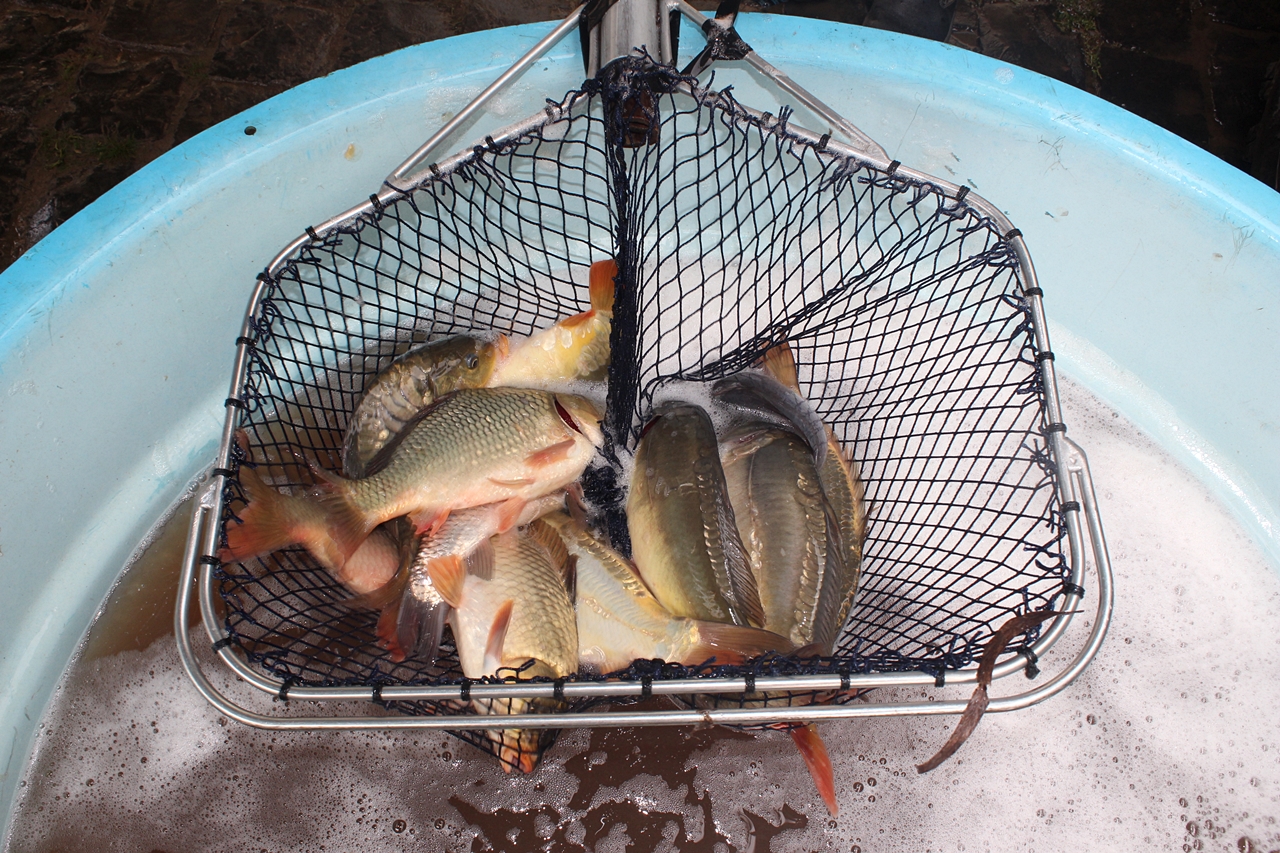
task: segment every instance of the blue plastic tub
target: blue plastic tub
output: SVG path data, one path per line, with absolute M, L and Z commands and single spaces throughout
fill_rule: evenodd
M 453 38 L 401 51 L 293 89 L 205 132 L 147 166 L 54 232 L 0 276 L 0 434 L 5 485 L 0 500 L 0 745 L 0 795 L 6 817 L 43 709 L 95 612 L 139 541 L 213 457 L 223 416 L 235 336 L 255 273 L 302 230 L 367 198 L 387 173 L 550 27 L 531 25 Z M 1280 561 L 1280 377 L 1273 345 L 1280 339 L 1280 196 L 1232 167 L 1141 119 L 1059 82 L 959 49 L 885 32 L 795 18 L 758 15 L 739 18 L 739 29 L 752 46 L 875 138 L 902 163 L 969 185 L 1002 208 L 1026 235 L 1043 286 L 1058 365 L 1145 429 L 1213 487 L 1277 565 Z M 471 139 L 526 115 L 582 81 L 577 42 L 570 38 L 532 69 L 465 134 Z M 774 109 L 781 98 L 738 69 L 724 68 L 717 77 L 748 104 Z

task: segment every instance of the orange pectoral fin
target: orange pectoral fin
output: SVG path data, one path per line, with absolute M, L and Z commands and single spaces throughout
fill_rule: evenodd
M 543 448 L 528 455 L 525 459 L 526 464 L 536 468 L 541 468 L 567 459 L 576 445 L 575 440 L 571 438 Z
M 410 513 L 408 518 L 414 524 L 416 535 L 435 536 L 443 526 L 450 514 L 450 510 L 446 509 L 442 511 L 430 512 L 421 511 Z
M 572 329 L 590 322 L 594 318 L 596 311 L 594 309 L 576 314 L 566 318 L 557 325 L 564 329 Z
M 466 575 L 466 568 L 462 559 L 456 553 L 446 556 L 427 560 L 427 572 L 433 584 L 444 600 L 452 607 L 457 608 L 461 606 Z
M 389 651 L 392 662 L 402 662 L 406 657 L 406 653 L 398 641 L 398 616 L 400 603 L 398 599 L 387 604 L 382 611 L 376 627 L 376 634 L 381 645 Z
M 492 624 L 486 645 L 484 656 L 484 671 L 488 674 L 496 673 L 501 664 L 502 658 L 502 650 L 509 625 L 514 605 L 513 600 L 507 600 L 499 607 Z

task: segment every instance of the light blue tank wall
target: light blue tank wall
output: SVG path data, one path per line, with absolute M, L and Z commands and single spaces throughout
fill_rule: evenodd
M 255 274 L 301 230 L 365 199 L 404 156 L 550 28 L 539 25 L 480 33 L 411 48 L 298 87 L 211 129 L 153 162 L 62 226 L 0 276 L 0 583 L 0 802 L 10 804 L 49 694 L 96 610 L 139 540 L 214 455 L 238 325 Z M 877 139 L 900 161 L 972 187 L 1002 208 L 1026 235 L 1044 290 L 1058 363 L 1143 426 L 1214 486 L 1278 563 L 1276 509 L 1280 504 L 1280 377 L 1274 348 L 1280 334 L 1280 196 L 1233 168 L 1141 119 L 1055 81 L 970 53 L 889 33 L 787 17 L 747 15 L 739 29 L 754 47 Z M 471 139 L 526 115 L 581 82 L 576 40 L 571 39 L 538 64 L 466 134 Z M 762 88 L 740 69 L 724 68 L 717 78 L 747 103 L 775 111 L 781 95 Z M 794 120 L 825 131 L 802 112 Z

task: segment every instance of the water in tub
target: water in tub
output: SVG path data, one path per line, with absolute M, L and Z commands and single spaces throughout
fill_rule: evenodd
M 849 721 L 822 724 L 840 795 L 840 817 L 830 820 L 789 737 L 779 732 L 756 736 L 719 729 L 664 728 L 566 731 L 532 776 L 505 775 L 493 759 L 446 735 L 401 733 L 269 733 L 231 723 L 203 702 L 180 669 L 171 633 L 170 610 L 187 516 L 183 508 L 123 577 L 57 692 L 23 781 L 6 848 L 17 853 L 94 849 L 129 851 L 360 850 L 469 851 L 856 851 L 1276 850 L 1280 840 L 1280 580 L 1242 530 L 1201 484 L 1117 414 L 1072 383 L 1063 382 L 1066 423 L 1090 456 L 1116 575 L 1116 610 L 1109 637 L 1095 662 L 1067 690 L 1023 712 L 989 715 L 952 760 L 924 777 L 913 769 L 945 742 L 954 718 Z M 1047 672 L 1073 652 L 1066 641 L 1041 662 Z M 250 703 L 249 689 L 219 676 L 221 690 Z M 218 663 L 205 651 L 205 671 L 219 673 Z M 922 699 L 940 692 L 922 689 L 908 698 Z

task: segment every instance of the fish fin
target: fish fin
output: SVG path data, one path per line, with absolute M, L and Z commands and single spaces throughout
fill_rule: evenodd
M 443 526 L 451 511 L 447 509 L 434 511 L 421 510 L 410 513 L 408 517 L 413 525 L 417 534 L 423 536 L 435 536 Z
M 615 294 L 615 279 L 619 272 L 617 264 L 613 259 L 609 259 L 593 263 L 590 268 L 589 283 L 590 301 L 593 309 L 598 311 L 612 313 Z
M 501 665 L 502 657 L 502 650 L 506 634 L 509 627 L 514 604 L 512 600 L 508 599 L 498 608 L 487 639 L 484 655 L 484 673 L 489 674 L 496 673 Z
M 557 325 L 563 329 L 571 329 L 589 322 L 594 318 L 596 314 L 595 310 L 590 310 L 572 315 L 559 322 Z
M 400 627 L 399 622 L 400 602 L 393 602 L 388 604 L 383 608 L 376 627 L 376 632 L 380 645 L 387 649 L 392 661 L 398 663 L 406 660 L 406 653 L 399 640 Z
M 569 557 L 569 553 L 562 537 L 556 528 L 541 519 L 536 519 L 528 525 L 527 530 L 531 538 L 547 551 L 552 563 L 563 575 L 565 571 L 564 565 Z
M 825 746 L 814 724 L 810 723 L 790 729 L 792 739 L 799 750 L 809 770 L 819 794 L 824 802 L 831 817 L 837 817 L 839 809 L 835 789 L 833 767 Z
M 239 513 L 240 524 L 230 523 L 226 527 L 227 546 L 219 551 L 219 559 L 228 562 L 236 562 L 251 559 L 297 543 L 297 539 L 292 530 L 291 520 L 285 512 L 284 497 L 279 491 L 265 483 L 254 469 L 242 465 L 237 478 L 249 502 Z
M 501 503 L 497 510 L 497 528 L 496 533 L 503 533 L 508 531 L 517 524 L 528 502 L 521 498 L 513 497 Z
M 326 558 L 320 552 L 326 552 L 335 569 L 340 572 L 346 562 L 370 534 L 377 522 L 368 518 L 349 503 L 345 488 L 336 488 L 319 496 L 318 499 L 325 512 L 324 529 L 318 534 L 311 534 L 303 544 L 324 563 Z
M 511 345 L 509 337 L 505 334 L 499 333 L 494 343 L 497 360 L 499 364 L 506 360 L 511 351 Z
M 466 573 L 463 561 L 456 553 L 428 560 L 426 568 L 429 578 L 444 599 L 450 606 L 457 608 L 461 606 Z
M 741 541 L 731 507 L 725 499 L 724 504 L 724 516 L 722 520 L 721 543 L 724 551 L 726 568 L 734 599 L 747 623 L 756 627 L 764 627 L 766 616 L 760 597 L 756 578 L 751 569 L 746 550 Z
M 524 460 L 526 464 L 536 468 L 541 468 L 567 459 L 576 445 L 574 439 L 570 438 L 543 448 L 528 455 Z
M 736 665 L 771 652 L 790 653 L 794 645 L 790 640 L 775 633 L 761 629 L 703 620 L 692 620 L 696 631 L 697 641 L 680 663 L 687 666 L 696 665 L 713 658 L 718 665 Z
M 448 604 L 443 602 L 429 602 L 407 593 L 393 606 L 398 614 L 395 623 L 395 641 L 404 656 L 414 658 L 427 663 L 433 663 L 438 652 L 445 622 L 450 610 Z
M 475 577 L 480 580 L 492 580 L 494 575 L 495 555 L 492 539 L 487 539 L 466 555 L 464 561 L 465 571 L 467 575 Z
M 577 564 L 578 560 L 577 555 L 568 555 L 563 568 L 563 576 L 568 597 L 571 603 L 576 605 Z
M 796 364 L 793 353 L 788 342 L 784 341 L 771 348 L 764 354 L 761 367 L 775 379 L 795 392 L 800 393 L 800 389 Z
M 489 482 L 499 486 L 514 488 L 519 488 L 533 484 L 536 481 L 531 478 L 517 478 L 505 479 L 489 477 Z

